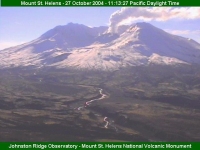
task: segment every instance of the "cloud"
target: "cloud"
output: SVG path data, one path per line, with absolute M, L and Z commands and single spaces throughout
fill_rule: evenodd
M 200 37 L 200 30 L 177 30 L 165 29 L 165 31 L 171 33 L 172 34 L 181 35 L 194 34 L 199 35 Z
M 186 37 L 194 39 L 198 42 L 200 43 L 200 30 L 179 30 L 165 29 L 165 31 L 172 34 Z
M 129 8 L 125 7 L 127 8 L 122 8 L 119 10 L 113 13 L 110 18 L 110 24 L 109 28 L 110 32 L 114 32 L 116 31 L 118 26 L 125 24 L 130 24 L 135 21 L 153 21 L 151 20 L 158 21 L 166 21 L 172 19 L 200 19 L 200 8 L 196 7 L 184 7 L 180 8 L 162 7 L 147 7 L 149 8 L 143 7 L 133 7 Z
M 19 45 L 25 42 L 0 42 L 0 50 L 2 50 L 6 48 L 7 48 L 14 46 Z

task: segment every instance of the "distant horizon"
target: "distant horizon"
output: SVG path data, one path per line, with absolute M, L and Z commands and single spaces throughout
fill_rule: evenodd
M 97 7 L 93 8 L 85 8 L 87 7 L 79 8 L 34 8 L 30 7 L 26 8 L 18 8 L 0 7 L 0 20 L 1 24 L 0 33 L 0 50 L 11 47 L 26 43 L 35 39 L 39 37 L 44 33 L 53 28 L 60 25 L 66 25 L 69 23 L 82 24 L 86 26 L 91 27 L 107 26 L 110 30 L 116 28 L 113 26 L 118 26 L 127 24 L 131 24 L 137 22 L 146 22 L 151 24 L 156 27 L 160 28 L 169 33 L 192 39 L 200 43 L 200 8 L 191 8 L 187 7 L 173 8 L 164 8 L 166 7 L 159 8 L 153 7 L 155 8 L 138 8 L 134 7 L 130 8 L 108 7 L 104 8 Z

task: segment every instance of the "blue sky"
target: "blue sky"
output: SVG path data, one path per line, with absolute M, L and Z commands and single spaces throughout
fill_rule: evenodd
M 78 23 L 83 24 L 89 26 L 99 26 L 112 24 L 112 22 L 118 25 L 125 24 L 129 24 L 133 22 L 146 21 L 150 23 L 171 33 L 194 39 L 200 43 L 200 8 L 196 8 L 192 9 L 188 8 L 179 8 L 173 9 L 157 8 L 149 10 L 145 8 L 130 8 L 108 7 L 50 7 L 46 8 L 22 7 L 0 7 L 0 49 L 20 44 L 35 39 L 48 30 L 58 25 L 64 25 L 70 22 Z

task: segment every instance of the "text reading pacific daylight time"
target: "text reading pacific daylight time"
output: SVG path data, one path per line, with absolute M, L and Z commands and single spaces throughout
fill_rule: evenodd
M 169 1 L 149 1 L 125 0 L 106 0 L 108 1 L 100 0 L 80 0 L 75 0 L 57 1 L 26 1 L 22 0 L 21 2 L 21 6 L 179 6 L 180 4 L 179 2 L 173 1 L 167 0 Z

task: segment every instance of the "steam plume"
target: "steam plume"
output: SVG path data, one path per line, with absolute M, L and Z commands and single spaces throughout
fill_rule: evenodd
M 118 26 L 126 24 L 130 24 L 136 21 L 153 21 L 151 20 L 160 21 L 166 21 L 172 19 L 199 19 L 200 17 L 200 8 L 196 7 L 190 7 L 178 8 L 160 7 L 151 7 L 147 8 L 145 7 L 141 8 L 133 7 L 129 8 L 125 7 L 127 8 L 122 8 L 111 15 L 110 20 L 109 32 L 117 32 L 117 30 Z

